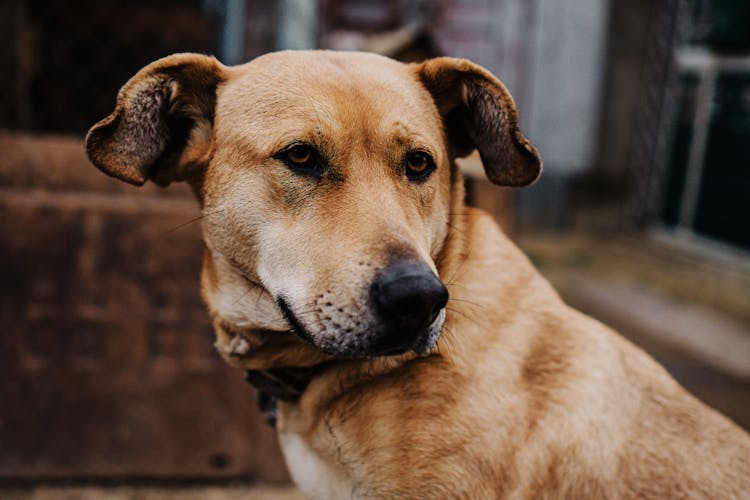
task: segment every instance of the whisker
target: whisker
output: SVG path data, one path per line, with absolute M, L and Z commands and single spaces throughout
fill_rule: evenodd
M 463 266 L 467 261 L 470 255 L 470 252 L 467 252 L 464 256 L 462 261 L 453 273 L 447 282 L 447 285 L 450 286 L 456 277 L 457 274 Z
M 458 216 L 482 216 L 486 214 L 481 212 L 479 213 L 459 212 L 448 212 L 449 215 Z
M 317 309 L 309 309 L 311 310 L 298 311 L 300 312 L 292 310 L 292 312 L 296 318 L 301 319 L 312 316 L 315 317 L 319 316 L 323 313 Z
M 465 302 L 473 305 L 479 307 L 484 308 L 485 306 L 481 304 L 464 299 L 449 297 L 448 301 L 454 301 Z
M 256 311 L 259 307 L 260 299 L 261 299 L 264 293 L 268 293 L 266 289 L 262 286 L 258 286 L 259 292 L 256 301 L 255 305 Z M 270 294 L 268 294 L 270 299 L 271 298 Z
M 445 286 L 452 286 L 457 284 L 459 280 L 461 280 L 466 274 L 467 271 L 457 276 L 449 283 Z M 463 287 L 466 288 L 468 287 Z
M 311 310 L 296 312 L 298 311 L 292 311 L 294 315 L 294 316 L 299 317 L 310 315 L 317 312 L 317 310 L 315 309 L 311 309 Z
M 249 295 L 253 288 L 249 288 L 241 294 L 232 304 L 233 308 L 235 306 L 248 295 Z M 257 308 L 257 302 L 256 304 L 256 310 Z
M 165 232 L 164 235 L 168 235 L 184 227 L 202 219 L 211 215 L 214 215 L 225 211 L 227 209 L 221 209 L 216 211 L 208 213 L 202 214 L 199 216 L 182 223 L 175 227 Z
M 455 335 L 453 331 L 452 330 L 448 328 L 446 324 L 444 324 L 442 328 L 442 330 L 447 330 L 447 332 L 451 335 L 449 336 L 453 336 Z M 446 339 L 447 341 L 447 338 Z
M 447 352 L 442 352 L 440 349 L 440 342 L 438 342 L 437 349 L 438 353 L 444 356 L 449 356 L 452 347 L 453 341 L 456 337 L 453 331 L 444 323 L 441 329 L 440 337 L 443 345 L 445 345 Z M 445 331 L 447 331 L 449 335 L 445 335 Z
M 463 235 L 468 237 L 468 233 L 467 233 L 464 231 L 459 229 L 454 225 L 449 222 L 446 222 L 446 225 L 455 231 L 458 232 Z
M 456 309 L 452 309 L 447 307 L 445 309 L 448 311 L 459 314 L 460 315 L 471 321 L 477 325 L 479 325 L 479 324 L 474 318 L 467 314 L 463 312 Z
M 450 283 L 446 283 L 446 287 L 458 287 L 460 288 L 469 289 L 469 286 L 463 284 L 456 281 Z

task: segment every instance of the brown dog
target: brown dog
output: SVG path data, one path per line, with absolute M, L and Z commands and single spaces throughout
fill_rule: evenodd
M 146 66 L 121 89 L 114 112 L 91 129 L 86 142 L 92 162 L 106 173 L 130 183 L 188 181 L 201 202 L 206 246 L 201 289 L 215 322 L 218 349 L 231 364 L 248 369 L 252 381 L 280 397 L 278 433 L 291 474 L 303 492 L 312 498 L 695 497 L 734 498 L 750 495 L 750 438 L 741 429 L 688 394 L 651 358 L 601 324 L 567 307 L 486 214 L 463 206 L 462 180 L 453 160 L 478 148 L 489 178 L 499 185 L 522 186 L 535 181 L 542 167 L 536 151 L 519 132 L 514 102 L 501 83 L 484 69 L 462 59 L 440 58 L 409 66 L 370 53 L 285 52 L 266 55 L 239 67 L 225 67 L 209 56 L 178 54 Z

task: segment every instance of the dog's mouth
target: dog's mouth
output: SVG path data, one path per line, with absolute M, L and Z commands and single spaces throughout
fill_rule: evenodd
M 288 324 L 289 324 L 291 333 L 301 340 L 312 345 L 316 345 L 311 334 L 305 328 L 289 306 L 283 297 L 279 296 L 276 300 L 277 305 Z
M 333 332 L 333 338 L 316 339 L 316 335 L 308 329 L 291 308 L 288 302 L 283 296 L 278 296 L 275 302 L 289 326 L 289 332 L 302 341 L 313 346 L 325 354 L 337 356 L 371 357 L 378 356 L 396 356 L 412 351 L 420 355 L 428 354 L 435 348 L 437 340 L 441 332 L 445 316 L 445 310 L 443 306 L 432 315 L 427 326 L 415 331 L 401 330 L 392 330 L 386 331 L 377 325 L 359 332 L 346 328 Z
M 359 298 L 343 301 L 341 296 L 328 290 L 318 295 L 313 304 L 309 304 L 302 313 L 295 311 L 294 301 L 284 294 L 274 294 L 264 285 L 250 277 L 235 260 L 230 261 L 252 289 L 257 289 L 271 297 L 288 328 L 287 332 L 326 355 L 362 357 L 393 356 L 412 351 L 420 355 L 427 355 L 436 348 L 438 338 L 442 332 L 448 295 L 447 289 L 425 264 L 413 261 L 400 261 L 380 272 L 369 286 L 362 290 Z

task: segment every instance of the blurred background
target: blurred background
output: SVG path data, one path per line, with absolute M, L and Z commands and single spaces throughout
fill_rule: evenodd
M 374 51 L 408 62 L 440 55 L 466 57 L 487 67 L 504 81 L 517 101 L 522 128 L 544 157 L 545 171 L 537 185 L 514 192 L 487 183 L 477 158 L 464 159 L 469 203 L 490 211 L 571 304 L 613 326 L 654 355 L 688 390 L 750 429 L 750 3 L 745 0 L 185 0 L 3 0 L 0 9 L 0 349 L 0 497 L 81 498 L 177 495 L 234 499 L 249 483 L 256 498 L 294 498 L 273 432 L 254 408 L 254 391 L 212 351 L 213 332 L 197 291 L 202 249 L 198 208 L 185 185 L 134 188 L 105 177 L 86 161 L 82 142 L 86 129 L 112 111 L 117 89 L 145 63 L 178 51 L 214 53 L 224 64 L 237 64 L 272 50 L 315 48 Z

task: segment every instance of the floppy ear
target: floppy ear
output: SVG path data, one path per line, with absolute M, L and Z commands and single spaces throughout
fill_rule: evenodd
M 515 103 L 504 85 L 487 70 L 464 59 L 442 57 L 428 60 L 417 66 L 418 76 L 425 87 L 430 91 L 444 121 L 445 128 L 453 155 L 457 157 L 466 156 L 475 148 L 479 151 L 488 177 L 493 183 L 506 186 L 525 186 L 536 180 L 541 172 L 542 162 L 534 146 L 520 133 Z
M 86 138 L 86 150 L 91 162 L 106 174 L 135 185 L 142 185 L 149 179 L 164 186 L 175 180 L 190 180 L 201 173 L 212 154 L 213 140 L 213 124 L 217 85 L 223 80 L 224 68 L 215 58 L 203 55 L 186 53 L 172 55 L 154 62 L 143 68 L 122 87 L 118 94 L 116 106 L 113 112 L 90 129 Z

